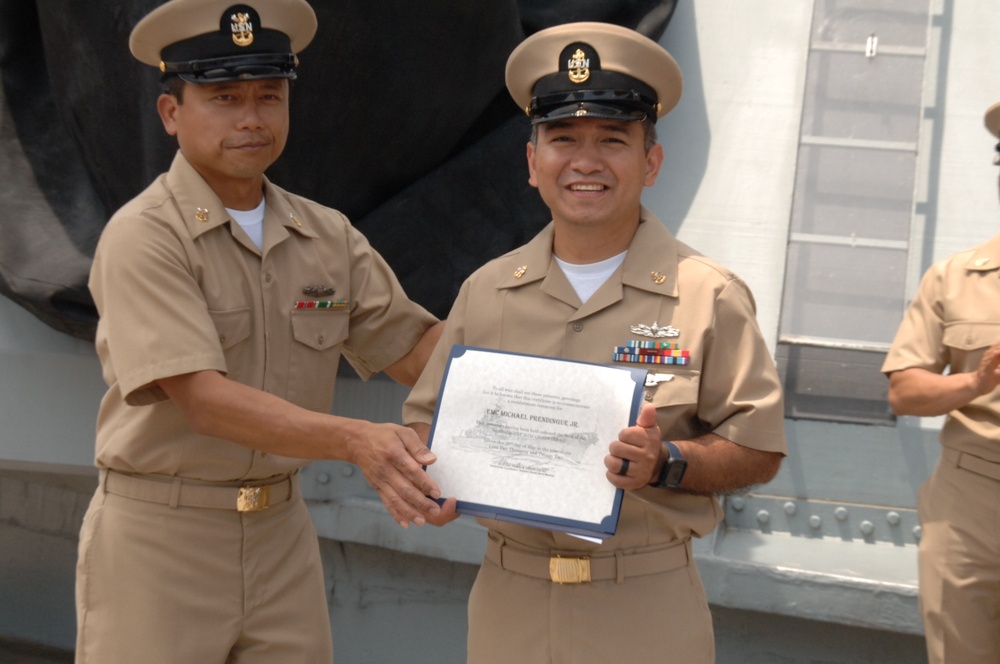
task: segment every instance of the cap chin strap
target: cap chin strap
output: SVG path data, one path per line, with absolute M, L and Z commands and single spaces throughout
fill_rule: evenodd
M 290 53 L 285 54 L 263 53 L 176 62 L 160 62 L 160 70 L 165 76 L 175 74 L 190 76 L 205 82 L 230 79 L 268 77 L 296 78 L 295 68 L 298 64 L 297 55 Z
M 530 120 L 532 126 L 563 120 L 580 119 L 600 119 L 624 122 L 640 122 L 650 117 L 649 115 L 640 111 L 629 111 L 607 106 L 599 107 L 589 104 L 577 104 L 577 105 L 548 109 L 544 115 L 532 116 Z
M 534 120 L 544 120 L 548 113 L 557 109 L 561 111 L 566 108 L 576 106 L 584 110 L 587 104 L 593 104 L 607 111 L 593 114 L 602 117 L 609 117 L 618 115 L 627 120 L 640 120 L 644 117 L 657 117 L 656 101 L 645 98 L 634 90 L 580 90 L 533 97 L 527 113 Z M 564 117 L 572 117 L 574 113 L 559 113 Z M 580 112 L 579 117 L 586 117 L 590 112 Z

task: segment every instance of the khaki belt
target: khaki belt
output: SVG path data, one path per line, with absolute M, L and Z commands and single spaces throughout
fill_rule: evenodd
M 558 583 L 586 583 L 591 581 L 614 580 L 620 583 L 626 578 L 661 573 L 686 566 L 691 559 L 690 542 L 680 542 L 666 546 L 650 547 L 629 551 L 617 551 L 612 555 L 603 555 L 599 557 L 579 557 L 518 548 L 506 542 L 503 538 L 491 533 L 487 542 L 486 558 L 503 569 L 536 578 L 548 580 Z
M 101 474 L 105 492 L 137 500 L 163 504 L 172 507 L 191 507 L 215 509 L 229 509 L 241 512 L 256 512 L 288 500 L 299 494 L 298 472 L 282 477 L 250 482 L 242 486 L 215 485 L 186 481 L 181 478 L 163 478 L 126 474 L 111 470 L 103 470 Z
M 995 480 L 1000 481 L 1000 463 L 992 462 L 973 455 L 955 450 L 947 447 L 942 447 L 941 457 L 957 467 Z

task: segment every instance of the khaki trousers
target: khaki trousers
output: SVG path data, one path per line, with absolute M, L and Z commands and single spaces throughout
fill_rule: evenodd
M 470 595 L 469 610 L 468 664 L 607 664 L 612 662 L 680 664 L 710 664 L 715 661 L 714 635 L 707 599 L 687 542 L 679 545 L 687 548 L 686 560 L 673 569 L 658 573 L 629 576 L 578 584 L 562 584 L 504 569 L 489 559 L 484 560 Z
M 291 498 L 258 512 L 167 505 L 106 493 L 104 477 L 85 516 L 80 538 L 76 588 L 78 632 L 76 662 L 90 664 L 192 664 L 320 663 L 332 661 L 332 639 L 317 537 L 301 495 L 295 490 Z
M 918 549 L 919 595 L 930 664 L 978 664 L 1000 662 L 1000 481 L 957 466 L 961 462 L 956 454 L 946 450 L 933 473 L 921 488 L 918 503 L 923 535 Z

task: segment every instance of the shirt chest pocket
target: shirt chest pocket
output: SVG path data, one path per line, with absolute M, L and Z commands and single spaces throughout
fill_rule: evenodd
M 644 395 L 646 403 L 651 403 L 657 408 L 657 421 L 664 436 L 675 437 L 691 435 L 690 424 L 696 418 L 700 385 L 700 373 L 696 371 L 676 371 L 667 373 L 650 370 L 647 382 L 655 381 L 655 385 L 646 385 Z
M 252 328 L 252 315 L 250 309 L 246 307 L 221 311 L 210 311 L 209 315 L 213 323 L 219 344 L 224 356 L 226 367 L 226 373 L 229 378 L 241 382 L 246 382 L 252 379 L 252 372 L 249 361 L 253 353 L 253 345 L 250 341 Z
M 348 337 L 350 326 L 350 314 L 346 311 L 325 311 L 307 310 L 292 312 L 291 319 L 292 342 L 289 349 L 287 397 L 290 401 L 310 410 L 326 412 L 330 409 L 338 364 L 341 356 L 341 345 Z
M 293 312 L 291 318 L 292 336 L 295 341 L 315 351 L 323 351 L 338 345 L 347 338 L 349 327 L 349 316 L 348 312 L 311 310 Z
M 957 321 L 946 325 L 943 331 L 942 341 L 949 354 L 948 360 L 953 372 L 963 372 L 975 370 L 985 350 L 994 343 L 1000 343 L 1000 322 L 992 321 Z
M 222 311 L 210 311 L 209 313 L 216 330 L 221 348 L 226 351 L 248 338 L 251 331 L 251 316 L 249 308 L 244 308 Z

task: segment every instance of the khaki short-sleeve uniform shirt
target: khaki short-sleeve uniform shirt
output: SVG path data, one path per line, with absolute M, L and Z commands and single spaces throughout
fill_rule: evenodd
M 674 327 L 679 336 L 664 339 L 689 352 L 690 365 L 635 365 L 654 373 L 670 373 L 674 377 L 646 388 L 645 398 L 657 406 L 658 423 L 665 438 L 685 439 L 711 432 L 750 448 L 785 453 L 783 406 L 778 376 L 757 324 L 753 299 L 746 285 L 737 276 L 676 240 L 655 216 L 643 208 L 641 222 L 622 265 L 583 305 L 552 255 L 553 228 L 551 224 L 526 245 L 483 266 L 464 283 L 433 357 L 404 405 L 404 422 L 431 422 L 438 389 L 451 345 L 461 344 L 614 365 L 614 346 L 625 346 L 628 340 L 651 340 L 632 331 L 632 326 Z M 723 516 L 714 497 L 653 488 L 625 492 L 617 533 L 599 545 L 564 534 L 481 518 L 480 523 L 523 545 L 548 550 L 617 550 L 678 541 L 709 533 Z
M 89 284 L 100 314 L 96 344 L 108 388 L 98 416 L 96 465 L 125 472 L 169 475 L 209 481 L 230 481 L 271 477 L 303 466 L 307 461 L 258 452 L 228 441 L 195 434 L 181 413 L 155 384 L 158 379 L 203 370 L 216 370 L 236 381 L 267 392 L 314 411 L 329 412 L 340 355 L 344 355 L 364 379 L 405 356 L 435 318 L 407 298 L 390 268 L 340 213 L 287 192 L 265 180 L 264 198 L 263 249 L 259 250 L 179 151 L 170 169 L 114 215 L 103 232 L 95 256 Z
M 1000 243 L 999 233 L 985 243 L 935 263 L 924 275 L 915 298 L 907 310 L 881 370 L 887 373 L 915 367 L 942 374 L 949 366 L 952 373 L 975 372 L 985 350 L 991 345 L 1000 341 Z M 974 455 L 995 463 L 1000 462 L 1000 391 L 995 390 L 948 414 L 940 435 L 943 446 Z

